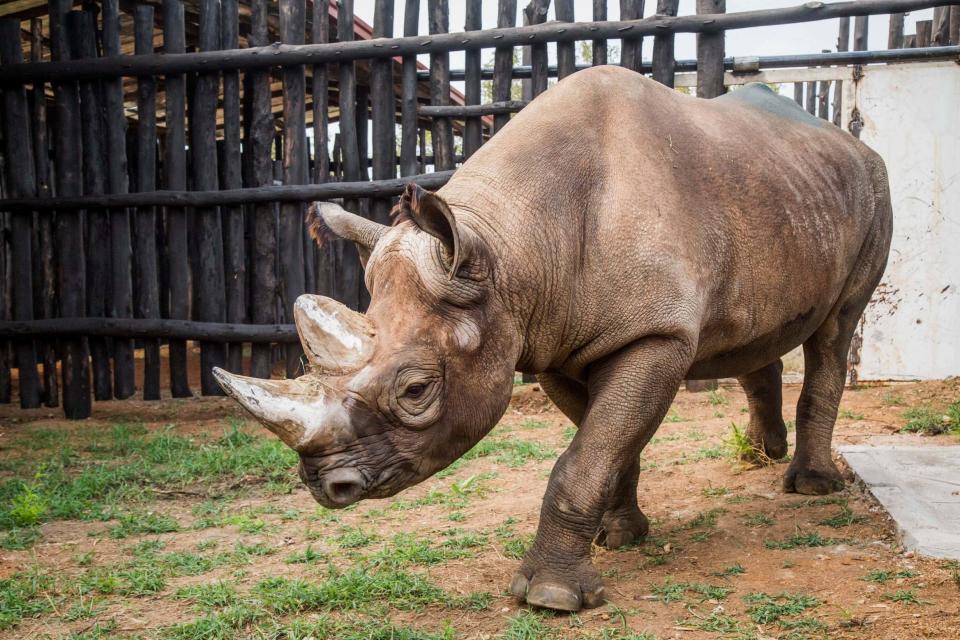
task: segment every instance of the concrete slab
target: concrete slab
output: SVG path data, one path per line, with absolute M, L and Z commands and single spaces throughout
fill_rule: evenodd
M 960 559 L 960 446 L 893 446 L 845 445 L 837 449 L 844 459 L 896 522 L 900 530 L 905 547 L 918 553 L 937 558 Z

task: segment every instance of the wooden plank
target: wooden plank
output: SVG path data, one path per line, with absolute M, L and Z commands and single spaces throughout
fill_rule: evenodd
M 79 85 L 84 193 L 94 195 L 104 194 L 106 190 L 106 159 L 103 147 L 105 136 L 99 81 L 82 81 Z M 87 279 L 86 315 L 90 317 L 105 317 L 107 313 L 107 301 L 110 284 L 110 253 L 102 249 L 110 245 L 109 214 L 102 208 L 91 208 L 86 211 Z M 97 57 L 96 27 L 94 14 L 89 11 L 73 11 L 66 15 L 72 58 L 82 59 Z M 100 402 L 112 399 L 112 376 L 108 344 L 104 338 L 91 337 L 88 341 L 92 362 L 94 398 Z
M 277 250 L 277 231 L 276 208 L 272 202 L 251 202 L 253 216 L 251 246 L 251 318 L 255 324 L 271 324 L 276 322 L 277 292 L 278 288 L 276 262 Z M 256 70 L 247 74 L 249 92 L 243 97 L 248 101 L 247 145 L 245 150 L 250 156 L 250 173 L 247 187 L 268 187 L 272 182 L 271 148 L 274 132 L 274 120 L 270 105 L 270 79 L 268 71 Z M 249 46 L 263 46 L 269 42 L 268 19 L 268 0 L 252 0 L 251 31 L 248 37 Z M 271 375 L 272 357 L 270 344 L 254 343 L 251 354 L 251 376 L 268 379 Z
M 511 99 L 513 58 L 514 54 L 513 46 L 498 46 L 495 51 L 494 76 L 492 83 L 493 100 L 497 102 L 503 102 Z M 516 0 L 498 0 L 498 18 L 497 25 L 499 29 L 514 27 L 516 19 Z M 510 114 L 499 114 L 494 117 L 494 132 L 498 131 L 509 122 Z M 526 29 L 537 28 L 532 26 Z
M 661 34 L 654 37 L 652 64 L 653 68 L 652 75 L 653 79 L 669 87 L 673 88 L 675 79 L 675 34 Z M 657 15 L 676 16 L 678 10 L 679 0 L 657 0 Z
M 246 320 L 246 292 L 245 229 L 243 209 L 240 205 L 222 207 L 221 213 L 224 232 L 224 265 L 226 289 L 226 319 L 228 323 L 240 324 Z M 240 80 L 238 71 L 225 71 L 222 76 L 223 142 L 223 157 L 220 165 L 221 189 L 242 189 L 241 163 L 240 92 Z M 238 0 L 221 0 L 221 40 L 220 45 L 222 49 L 239 49 L 239 17 Z M 227 371 L 242 373 L 243 343 L 232 343 L 227 346 Z
M 400 172 L 402 176 L 414 175 L 421 172 L 417 162 L 417 67 L 415 55 L 408 55 L 403 57 L 402 68 L 401 107 L 401 153 Z M 404 18 L 404 37 L 411 37 L 416 36 L 418 31 L 419 11 L 420 0 L 406 0 Z
M 955 5 L 950 8 L 949 27 L 949 44 L 953 46 L 960 44 L 960 6 Z
M 312 72 L 311 98 L 313 115 L 312 121 L 314 137 L 314 170 L 313 183 L 321 183 L 326 181 L 329 177 L 329 158 L 328 105 L 329 83 L 328 69 L 326 64 L 313 65 Z M 329 6 L 323 2 L 312 2 L 312 43 L 317 44 L 329 43 L 330 33 Z
M 621 54 L 621 66 L 639 72 L 642 64 L 642 35 L 637 33 L 633 28 L 622 33 Z M 644 9 L 644 0 L 620 0 L 620 10 L 621 20 L 637 20 L 642 18 Z
M 76 197 L 82 193 L 80 128 L 78 87 L 75 82 L 66 81 L 54 84 L 55 117 L 53 134 L 54 154 L 57 169 L 55 173 L 56 192 L 59 196 Z M 85 313 L 86 271 L 83 239 L 83 215 L 58 215 L 56 219 L 56 254 L 58 259 L 59 313 L 67 317 L 82 317 Z M 91 414 L 89 355 L 86 339 L 80 335 L 60 340 L 63 410 L 67 419 L 85 419 Z M 51 58 L 55 61 L 64 61 L 70 58 L 64 21 L 71 8 L 72 0 L 50 0 L 49 7 Z
M 524 52 L 529 51 L 531 71 L 531 78 L 522 82 L 523 91 L 522 96 L 524 101 L 530 101 L 548 89 L 548 51 L 545 43 L 540 43 L 524 48 Z M 550 0 L 532 0 L 524 10 L 524 26 L 540 24 L 546 22 Z
M 931 44 L 934 46 L 948 46 L 950 39 L 950 15 L 951 7 L 947 6 L 942 6 L 934 8 L 932 40 Z
M 928 47 L 932 45 L 933 25 L 933 20 L 918 20 L 916 23 L 916 47 Z
M 34 283 L 36 287 L 35 307 L 40 318 L 53 318 L 56 314 L 56 265 L 54 257 L 54 246 L 55 242 L 53 212 L 46 210 L 37 212 L 37 223 Z M 51 196 L 50 179 L 50 163 L 48 138 L 47 101 L 44 84 L 36 84 L 31 92 L 32 124 L 32 141 L 36 170 L 37 196 L 46 197 Z M 57 372 L 57 357 L 55 340 L 38 342 L 43 368 L 43 404 L 50 408 L 59 406 L 59 388 Z M 42 21 L 34 17 L 31 21 L 31 39 L 30 60 L 36 62 L 43 60 Z M 105 12 L 105 37 L 108 30 L 108 17 Z
M 36 170 L 30 133 L 30 113 L 25 88 L 21 85 L 2 87 L 2 116 L 4 163 L 8 193 L 17 197 L 32 197 L 37 195 Z M 11 216 L 11 261 L 12 317 L 16 320 L 32 320 L 34 315 L 31 215 L 26 212 Z M 41 400 L 40 380 L 37 371 L 37 355 L 34 340 L 20 339 L 13 344 L 19 375 L 19 395 L 21 408 L 35 408 L 40 406 Z M 12 18 L 0 19 L 0 64 L 15 64 L 23 61 L 20 34 L 20 20 Z
M 558 79 L 562 79 L 572 74 L 576 71 L 575 42 L 564 42 L 557 44 Z M 557 21 L 562 22 L 575 22 L 574 4 L 573 0 L 555 0 L 554 8 Z
M 816 115 L 816 103 L 817 99 L 816 82 L 812 81 L 808 81 L 806 84 L 805 100 L 806 102 L 805 107 L 806 111 L 812 115 Z
M 818 86 L 817 107 L 817 116 L 824 120 L 829 120 L 830 96 L 831 81 L 827 80 L 820 81 Z M 823 53 L 830 53 L 830 49 L 822 50 Z
M 888 40 L 887 49 L 898 49 L 903 47 L 904 35 L 904 25 L 905 13 L 891 13 L 889 19 Z M 846 18 L 848 26 L 849 24 L 849 18 Z
M 608 46 L 606 38 L 596 38 L 591 41 L 592 45 L 592 64 L 595 66 L 600 65 L 604 65 L 608 63 Z M 607 21 L 607 0 L 593 0 L 593 9 L 592 18 L 594 22 Z
M 195 284 L 195 317 L 202 322 L 223 322 L 225 317 L 225 286 L 221 218 L 216 207 L 198 207 L 194 213 L 196 221 L 197 249 L 193 280 Z M 216 148 L 216 115 L 219 90 L 219 76 L 215 73 L 206 73 L 196 76 L 191 107 L 190 147 L 194 188 L 198 190 L 216 190 L 218 186 L 218 168 Z M 201 394 L 206 395 L 224 395 L 212 374 L 212 367 L 226 367 L 226 347 L 221 343 L 201 341 Z M 211 52 L 219 49 L 219 0 L 200 0 L 198 47 L 200 51 Z
M 393 61 L 389 59 L 371 61 L 372 159 L 372 177 L 376 180 L 388 179 L 396 177 L 396 105 L 393 78 Z M 377 0 L 375 5 L 373 38 L 388 38 L 393 36 L 394 8 L 394 0 Z M 382 224 L 389 225 L 392 199 L 376 199 L 371 202 L 371 218 Z
M 697 97 L 712 98 L 724 94 L 723 76 L 724 72 L 723 61 L 725 53 L 725 37 L 723 31 L 709 33 L 702 33 L 697 36 L 697 56 L 698 72 Z M 716 14 L 725 12 L 726 0 L 697 0 L 696 6 L 698 14 Z
M 36 336 L 58 337 L 79 336 L 117 337 L 147 339 L 158 339 L 199 340 L 222 343 L 231 342 L 252 342 L 256 344 L 283 343 L 293 343 L 299 340 L 293 324 L 273 324 L 263 325 L 215 323 L 168 319 L 92 318 L 78 317 L 74 318 L 60 318 L 26 321 L 10 321 L 0 322 L 0 337 L 17 338 Z
M 848 17 L 839 19 L 839 27 L 837 45 L 837 52 L 845 52 L 849 50 L 850 28 L 850 19 Z M 833 123 L 837 126 L 841 126 L 842 114 L 842 81 L 838 80 L 834 84 L 833 117 Z
M 496 102 L 474 105 L 461 106 L 457 105 L 439 106 L 425 105 L 420 107 L 418 112 L 421 117 L 450 118 L 474 118 L 487 115 L 510 114 L 520 111 L 529 103 L 523 100 L 512 100 L 504 102 Z
M 170 74 L 165 77 L 165 136 L 163 170 L 165 188 L 171 190 L 185 190 L 187 186 L 185 79 L 182 74 Z M 182 206 L 168 206 L 166 210 L 167 266 L 169 293 L 168 313 L 172 319 L 188 320 L 190 304 L 190 276 L 187 211 Z M 163 45 L 165 54 L 182 53 L 185 49 L 184 7 L 182 0 L 163 0 Z M 176 398 L 192 396 L 188 376 L 188 357 L 186 341 L 173 339 L 169 343 L 169 378 L 171 395 Z
M 854 28 L 854 50 L 859 51 L 863 51 L 868 50 L 868 24 L 869 15 L 859 15 L 855 17 Z
M 804 82 L 794 82 L 794 99 L 800 107 L 804 106 Z
M 464 100 L 466 105 L 479 105 L 481 101 L 481 53 L 478 49 L 465 52 Z M 482 146 L 483 124 L 479 117 L 467 119 L 464 124 L 463 145 L 464 158 L 468 158 Z M 482 29 L 482 0 L 467 0 L 466 9 L 465 31 L 474 31 Z
M 341 151 L 343 159 L 343 179 L 347 181 L 360 181 L 362 177 L 359 159 L 359 142 L 356 124 L 357 114 L 356 70 L 353 60 L 339 64 L 339 89 L 340 129 Z M 359 309 L 360 297 L 360 290 L 363 285 L 359 259 L 353 244 L 340 240 L 335 242 L 339 260 L 340 276 L 335 297 L 353 310 Z M 354 16 L 353 0 L 339 0 L 337 28 L 338 41 L 343 45 L 354 39 L 353 23 Z M 360 203 L 355 199 L 350 199 L 344 202 L 345 208 L 355 213 L 360 213 Z
M 159 292 L 158 255 L 156 232 L 156 209 L 150 205 L 138 209 L 135 213 L 133 228 L 134 242 L 134 315 L 138 318 L 156 318 L 160 317 Z M 141 192 L 154 191 L 156 187 L 156 81 L 152 78 L 138 78 L 136 145 L 136 190 Z M 143 342 L 144 354 L 143 400 L 160 400 L 160 363 L 159 340 L 147 340 Z M 136 55 L 148 55 L 153 53 L 154 9 L 152 5 L 137 5 L 134 12 L 135 48 Z
M 447 170 L 454 168 L 454 145 L 452 125 L 448 118 L 438 117 L 432 121 L 432 141 L 435 158 L 435 170 Z M 449 53 L 439 52 L 430 55 L 430 86 L 431 104 L 435 106 L 447 106 L 450 100 Z M 449 30 L 449 13 L 447 0 L 428 0 L 428 26 L 430 35 L 446 34 Z
M 34 64 L 28 63 L 0 68 L 0 82 L 52 81 L 59 79 L 75 80 L 118 75 L 129 76 L 218 71 L 355 60 L 469 50 L 477 48 L 527 46 L 531 41 L 558 42 L 622 37 L 627 30 L 635 37 L 653 35 L 670 31 L 677 33 L 715 33 L 727 30 L 827 20 L 846 16 L 888 13 L 892 11 L 911 11 L 938 6 L 943 0 L 858 0 L 857 2 L 809 3 L 785 8 L 756 10 L 725 14 L 680 16 L 673 18 L 655 16 L 635 21 L 584 22 L 571 24 L 548 23 L 536 26 L 485 30 L 468 34 L 456 33 L 430 38 L 393 38 L 380 41 L 362 40 L 341 44 L 289 46 L 279 45 L 220 52 L 146 56 L 142 60 L 112 59 Z

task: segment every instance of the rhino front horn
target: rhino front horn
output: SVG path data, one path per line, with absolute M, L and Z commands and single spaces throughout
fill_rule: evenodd
M 318 295 L 306 294 L 298 297 L 294 306 L 294 319 L 305 353 L 312 367 L 326 374 L 340 375 L 354 371 L 364 365 L 372 355 L 374 344 L 374 329 L 367 317 L 330 298 Z
M 300 453 L 306 453 L 351 438 L 349 421 L 335 398 L 329 397 L 330 391 L 317 377 L 307 376 L 292 380 L 264 380 L 229 373 L 215 366 L 212 373 L 224 391 L 235 400 L 287 445 Z

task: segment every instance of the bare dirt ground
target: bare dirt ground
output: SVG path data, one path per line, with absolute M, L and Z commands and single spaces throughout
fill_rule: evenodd
M 0 408 L 0 597 L 0 638 L 554 638 L 756 638 L 960 639 L 960 564 L 914 557 L 900 548 L 890 519 L 850 476 L 845 492 L 820 499 L 783 493 L 779 485 L 787 463 L 747 469 L 731 454 L 731 425 L 747 423 L 745 396 L 737 385 L 702 394 L 681 393 L 650 446 L 644 451 L 639 500 L 652 525 L 648 540 L 617 552 L 595 547 L 593 560 L 606 579 L 609 605 L 570 616 L 527 611 L 505 591 L 537 524 L 540 502 L 555 457 L 572 438 L 572 427 L 535 385 L 518 386 L 508 414 L 484 443 L 451 470 L 389 500 L 370 501 L 337 513 L 319 508 L 294 478 L 291 456 L 223 399 L 97 403 L 93 419 L 65 422 L 58 411 Z M 862 387 L 845 393 L 834 444 L 860 442 L 873 437 L 927 445 L 960 444 L 956 435 L 928 437 L 898 432 L 910 407 L 941 411 L 960 397 L 960 381 Z M 800 386 L 786 385 L 785 417 L 791 420 Z

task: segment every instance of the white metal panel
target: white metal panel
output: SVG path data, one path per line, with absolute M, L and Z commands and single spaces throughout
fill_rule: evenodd
M 847 130 L 853 109 L 857 109 L 864 124 L 859 138 L 883 156 L 889 175 L 894 215 L 894 233 L 887 271 L 863 318 L 859 379 L 934 379 L 960 375 L 960 66 L 952 62 L 936 62 L 864 67 L 864 75 L 857 82 L 844 82 L 843 125 Z

